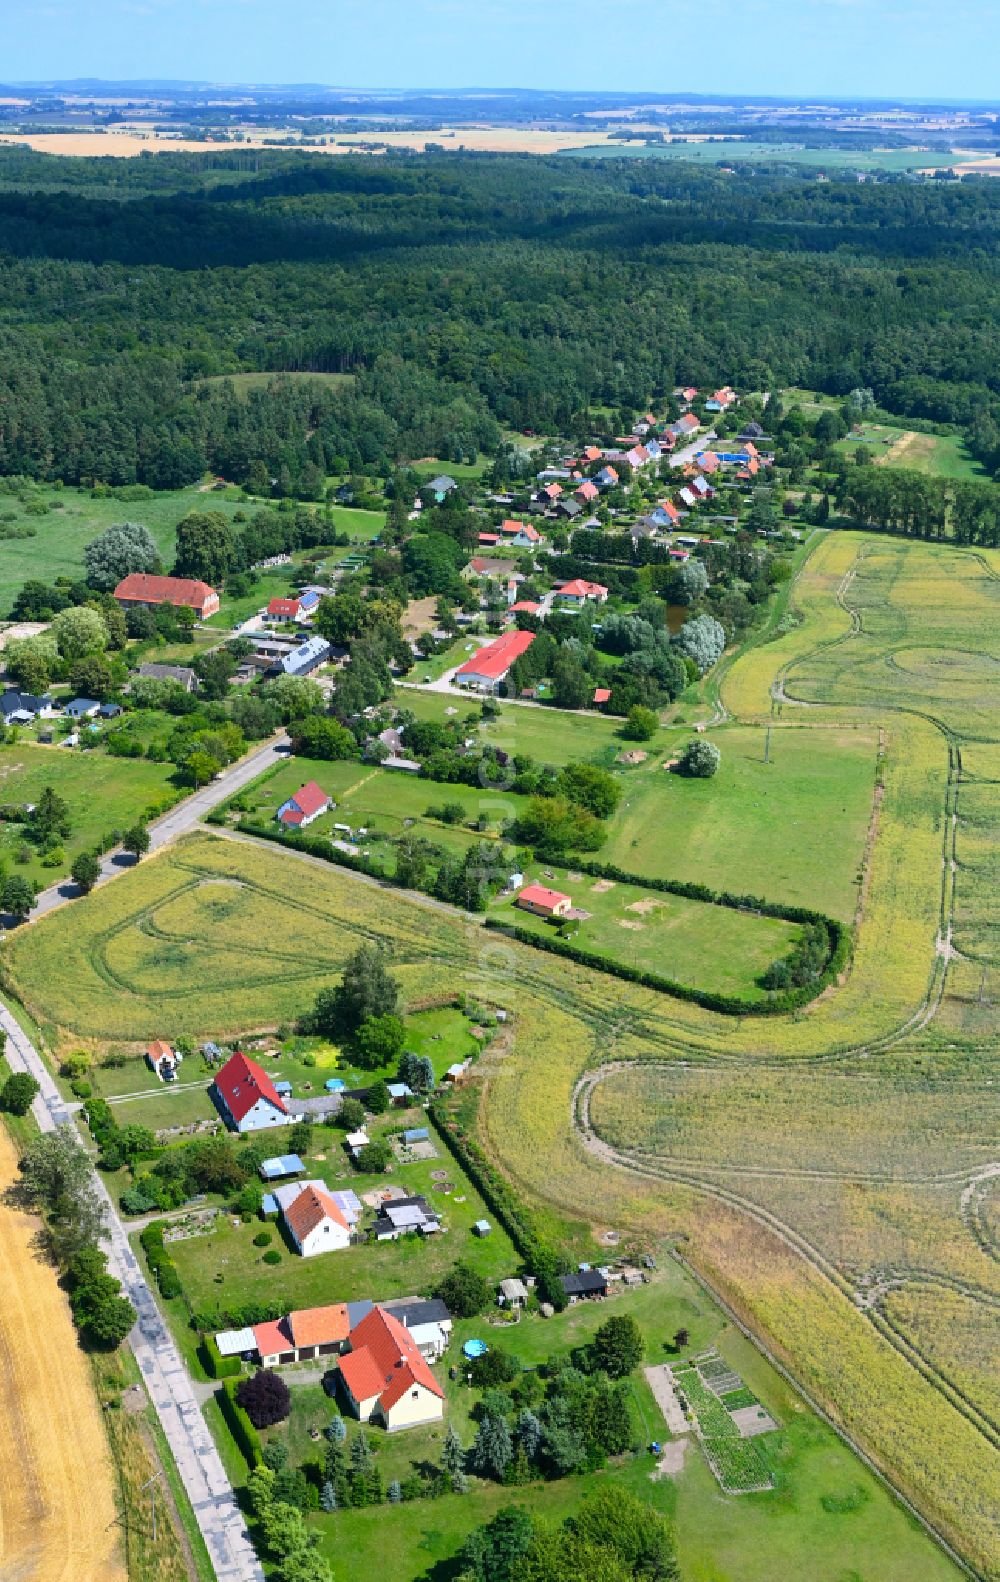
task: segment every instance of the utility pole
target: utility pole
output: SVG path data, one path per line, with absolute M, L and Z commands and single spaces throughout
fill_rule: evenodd
M 769 724 L 766 728 L 765 743 L 765 750 L 764 761 L 766 765 L 770 762 L 769 750 L 770 749 L 771 728 Z

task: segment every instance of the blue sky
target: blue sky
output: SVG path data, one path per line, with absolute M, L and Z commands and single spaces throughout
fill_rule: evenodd
M 314 82 L 370 88 L 501 86 L 737 94 L 886 96 L 960 99 L 1000 97 L 1000 7 L 995 0 L 744 0 L 652 0 L 644 5 L 631 0 L 0 0 L 3 19 L 0 77 L 6 81 L 73 77 L 206 79 L 230 82 Z

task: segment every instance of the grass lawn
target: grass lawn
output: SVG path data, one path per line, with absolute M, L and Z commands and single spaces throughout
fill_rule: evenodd
M 711 734 L 722 755 L 719 771 L 711 780 L 693 780 L 662 772 L 658 756 L 629 777 L 626 796 L 612 820 L 611 836 L 597 857 L 636 873 L 694 882 L 761 895 L 770 900 L 815 907 L 847 921 L 853 916 L 862 855 L 872 804 L 876 751 L 874 730 L 846 728 L 776 727 L 770 733 L 770 763 L 764 763 L 764 730 L 730 725 Z
M 220 610 L 204 623 L 206 627 L 226 629 L 237 626 L 266 606 L 272 598 L 296 593 L 297 569 L 293 564 L 259 572 L 259 579 L 248 594 L 238 597 L 222 593 L 220 601 Z
M 347 533 L 355 540 L 367 542 L 380 535 L 385 523 L 387 513 L 338 505 L 333 505 L 329 509 L 335 531 Z
M 146 817 L 151 808 L 161 810 L 183 793 L 170 783 L 173 765 L 110 757 L 99 749 L 83 750 L 21 742 L 0 747 L 0 797 L 4 803 L 35 804 L 46 786 L 50 786 L 68 803 L 73 829 L 64 844 L 65 859 L 53 867 L 44 866 L 32 845 L 30 861 L 14 866 L 14 853 L 24 844 L 22 824 L 0 823 L 0 854 L 18 872 L 46 887 L 66 875 L 76 854 L 93 846 L 106 834 Z
M 755 981 L 771 962 L 786 955 L 802 931 L 796 925 L 649 890 L 641 886 L 599 881 L 580 875 L 574 878 L 572 869 L 531 863 L 525 875 L 529 882 L 541 882 L 572 896 L 573 905 L 593 914 L 579 924 L 571 942 L 576 946 L 693 987 L 744 996 L 749 999 L 765 998 Z M 515 906 L 513 895 L 498 898 L 490 908 L 492 914 L 544 937 L 551 937 L 554 925 Z
M 41 487 L 26 491 L 24 504 L 14 495 L 0 494 L 0 513 L 15 512 L 14 528 L 29 526 L 35 529 L 35 537 L 0 541 L 0 613 L 8 613 L 15 594 L 29 577 L 49 582 L 57 576 L 82 576 L 84 546 L 113 524 L 128 520 L 139 522 L 149 528 L 167 568 L 173 561 L 176 524 L 192 510 L 216 510 L 230 519 L 240 502 L 193 486 L 182 490 L 158 492 L 151 499 L 122 502 L 111 497 L 92 499 L 88 490 L 69 488 L 58 489 Z M 26 515 L 25 504 L 28 499 L 45 501 L 51 509 L 45 516 Z
M 424 458 L 411 464 L 412 469 L 423 483 L 439 476 L 449 476 L 457 482 L 479 479 L 490 465 L 490 458 L 481 454 L 474 463 L 458 463 L 441 461 L 434 458 Z
M 580 715 L 554 709 L 535 708 L 516 703 L 500 704 L 499 716 L 493 721 L 482 721 L 480 700 L 424 691 L 414 687 L 398 687 L 394 699 L 400 707 L 411 711 L 418 719 L 442 722 L 453 719 L 470 725 L 469 735 L 478 727 L 483 740 L 509 753 L 525 753 L 544 763 L 560 766 L 572 761 L 586 761 L 610 767 L 620 752 L 636 744 L 650 752 L 665 751 L 676 737 L 665 728 L 650 743 L 634 744 L 619 736 L 622 720 L 596 712 Z M 413 675 L 422 674 L 423 666 L 415 666 Z
M 913 433 L 906 445 L 886 457 L 885 466 L 904 468 L 950 480 L 966 481 L 988 479 L 987 471 L 971 455 L 962 436 Z
M 423 659 L 416 659 L 408 676 L 415 682 L 424 683 L 439 680 L 447 671 L 462 664 L 492 639 L 484 636 L 474 637 L 462 633 L 450 645 Z M 442 694 L 446 701 L 454 703 L 455 699 Z
M 167 1127 L 187 1125 L 197 1121 L 218 1118 L 218 1113 L 208 1093 L 208 1084 L 200 1082 L 194 1085 L 185 1083 L 169 1084 L 156 1083 L 156 1089 L 141 1097 L 123 1098 L 114 1102 L 114 1115 L 119 1126 L 134 1124 L 149 1127 L 154 1130 Z M 146 1067 L 148 1076 L 156 1081 Z
M 428 1292 L 461 1257 L 494 1283 L 516 1269 L 519 1259 L 504 1229 L 498 1225 L 452 1157 L 442 1150 L 440 1159 L 395 1166 L 385 1175 L 364 1177 L 350 1167 L 339 1128 L 316 1127 L 312 1148 L 305 1161 L 311 1178 L 324 1178 L 333 1189 L 351 1188 L 359 1194 L 390 1184 L 402 1186 L 412 1195 L 424 1195 L 442 1214 L 445 1230 L 431 1238 L 405 1237 L 396 1242 L 360 1244 L 328 1255 L 305 1259 L 292 1252 L 276 1224 L 272 1246 L 282 1252 L 280 1265 L 263 1264 L 263 1250 L 252 1245 L 261 1223 L 238 1224 L 220 1215 L 215 1232 L 171 1245 L 186 1296 L 194 1309 L 254 1300 L 282 1300 L 291 1309 L 365 1298 L 385 1298 Z M 380 1123 L 391 1128 L 417 1123 L 423 1112 L 394 1111 Z M 494 1228 L 487 1238 L 472 1235 L 473 1223 L 487 1217 Z M 432 1171 L 447 1169 L 447 1182 L 433 1181 Z M 368 1135 L 378 1134 L 379 1125 L 372 1124 Z M 450 1183 L 454 1191 L 442 1191 Z

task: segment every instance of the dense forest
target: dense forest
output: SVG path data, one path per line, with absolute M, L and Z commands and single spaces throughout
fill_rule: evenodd
M 865 182 L 760 174 L 751 178 L 675 163 L 453 154 L 374 159 L 216 151 L 202 155 L 63 161 L 13 148 L 0 151 L 0 471 L 45 479 L 179 487 L 210 469 L 241 482 L 263 467 L 297 482 L 333 471 L 383 470 L 426 453 L 457 461 L 496 447 L 503 426 L 567 432 L 591 406 L 640 407 L 684 381 L 762 389 L 774 383 L 811 385 L 837 395 L 864 385 L 889 412 L 959 426 L 991 473 L 1000 468 L 1000 186 L 987 180 Z M 348 375 L 344 380 L 239 390 L 217 377 L 245 370 Z

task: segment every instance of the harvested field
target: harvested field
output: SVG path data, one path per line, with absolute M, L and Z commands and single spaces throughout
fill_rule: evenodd
M 4 1297 L 0 1312 L 0 1574 L 6 1582 L 124 1582 L 109 1452 L 86 1358 L 78 1348 L 66 1301 L 52 1269 L 39 1261 L 30 1247 L 34 1224 L 31 1217 L 0 1206 L 0 1267 L 4 1272 Z M 0 1131 L 0 1176 L 8 1182 L 16 1171 L 16 1153 L 7 1133 Z

